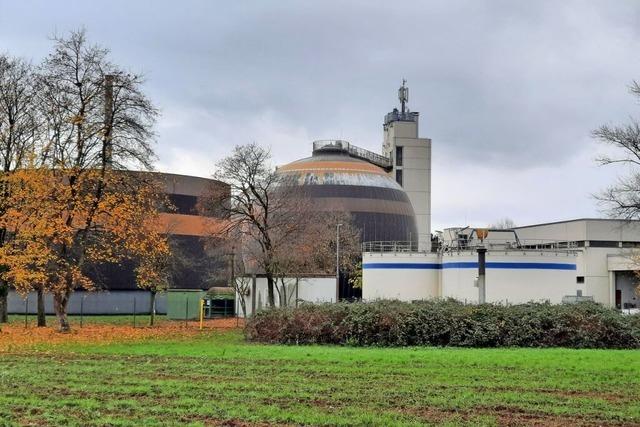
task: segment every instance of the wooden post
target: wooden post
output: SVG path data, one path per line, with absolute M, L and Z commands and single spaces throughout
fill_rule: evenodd
M 186 303 L 185 306 L 185 326 L 189 325 L 188 324 L 188 317 L 189 309 L 188 311 L 189 303 L 189 299 L 188 294 L 185 298 Z
M 28 326 L 28 304 L 29 300 L 28 297 L 28 293 L 25 299 L 25 328 L 29 327 Z

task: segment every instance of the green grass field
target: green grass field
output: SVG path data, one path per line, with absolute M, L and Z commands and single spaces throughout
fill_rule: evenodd
M 79 344 L 50 347 L 43 346 L 0 354 L 0 425 L 386 425 L 462 424 L 481 425 L 608 425 L 640 425 L 640 351 L 533 349 L 344 348 L 311 346 L 293 347 L 247 344 L 238 331 L 204 333 L 194 338 L 114 344 Z

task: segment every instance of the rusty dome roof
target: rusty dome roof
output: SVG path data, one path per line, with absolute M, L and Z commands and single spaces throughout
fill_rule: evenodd
M 417 239 L 417 230 L 414 210 L 408 197 L 402 187 L 383 169 L 365 160 L 355 158 L 344 152 L 334 151 L 315 151 L 311 157 L 298 160 L 277 169 L 282 178 L 282 183 L 287 186 L 304 188 L 304 195 L 312 198 L 315 208 L 320 211 L 349 212 L 362 232 L 362 240 L 412 241 Z
M 295 161 L 278 168 L 278 172 L 282 174 L 286 183 L 290 185 L 347 185 L 388 188 L 403 191 L 401 186 L 383 169 L 366 161 L 354 158 L 345 153 L 315 152 L 311 157 Z

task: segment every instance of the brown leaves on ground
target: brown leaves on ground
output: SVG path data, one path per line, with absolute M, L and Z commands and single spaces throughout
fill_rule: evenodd
M 75 325 L 69 333 L 60 333 L 53 327 L 39 328 L 32 324 L 25 328 L 24 324 L 17 323 L 0 325 L 0 353 L 8 351 L 18 350 L 36 346 L 68 344 L 93 344 L 102 345 L 112 343 L 128 342 L 158 339 L 179 339 L 185 337 L 192 337 L 214 330 L 226 330 L 243 326 L 243 320 L 232 318 L 206 320 L 201 331 L 197 321 L 164 321 L 153 327 L 143 326 L 133 327 L 133 325 L 89 324 L 82 327 Z

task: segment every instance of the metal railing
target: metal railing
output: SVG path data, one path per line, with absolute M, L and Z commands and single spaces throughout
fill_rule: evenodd
M 384 169 L 391 169 L 393 166 L 391 159 L 384 156 L 351 144 L 347 141 L 343 140 L 318 140 L 313 142 L 313 151 L 335 151 L 347 153 L 352 157 L 361 159 L 369 162 Z
M 576 241 L 554 241 L 538 239 L 531 239 L 515 241 L 510 241 L 502 239 L 485 239 L 482 241 L 474 239 L 470 240 L 462 239 L 452 241 L 432 242 L 432 252 L 452 252 L 471 251 L 481 248 L 485 248 L 491 251 L 531 251 L 546 252 L 560 251 L 564 252 L 577 250 L 580 247 Z M 390 252 L 418 252 L 418 242 L 402 241 L 371 241 L 362 243 L 362 248 L 363 252 L 371 252 L 375 253 Z
M 460 239 L 448 242 L 443 242 L 441 252 L 450 252 L 470 250 L 475 250 L 482 247 L 492 251 L 525 251 L 548 252 L 564 252 L 577 250 L 579 247 L 578 243 L 574 241 L 556 241 L 544 239 L 521 239 L 517 240 L 495 239 L 485 239 L 481 241 L 478 239 L 467 240 L 463 239 Z
M 386 125 L 394 121 L 407 121 L 416 122 L 418 121 L 419 113 L 417 112 L 403 112 L 395 110 L 385 115 L 384 123 Z
M 332 151 L 347 152 L 350 144 L 348 141 L 342 140 L 317 140 L 313 142 L 313 151 Z
M 362 243 L 362 248 L 363 252 L 383 253 L 408 252 L 418 252 L 418 242 L 414 241 L 371 241 Z

